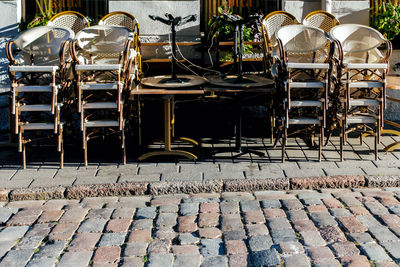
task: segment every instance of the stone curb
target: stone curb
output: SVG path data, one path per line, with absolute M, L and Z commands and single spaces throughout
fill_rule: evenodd
M 144 182 L 132 182 L 73 186 L 63 187 L 46 187 L 15 189 L 0 189 L 0 201 L 35 200 L 60 199 L 64 198 L 73 199 L 79 199 L 87 197 L 118 196 L 145 195 L 156 195 L 186 193 L 198 193 L 211 192 L 220 193 L 224 191 L 228 192 L 243 191 L 280 190 L 292 190 L 334 188 L 382 187 L 396 187 L 400 186 L 400 176 L 373 176 L 346 175 L 342 176 L 332 176 L 301 178 L 252 179 L 236 180 L 210 180 L 202 182 L 187 182 L 183 181 L 171 182 L 156 182 L 152 183 Z

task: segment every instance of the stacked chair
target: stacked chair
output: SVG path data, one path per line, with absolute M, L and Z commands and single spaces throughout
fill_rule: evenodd
M 87 140 L 97 137 L 103 137 L 110 134 L 119 134 L 121 140 L 121 144 L 123 163 L 126 164 L 125 137 L 125 128 L 123 90 L 126 84 L 126 77 L 130 77 L 129 68 L 130 56 L 129 54 L 132 40 L 129 39 L 130 33 L 128 29 L 120 26 L 98 25 L 81 30 L 77 35 L 72 46 L 72 53 L 74 60 L 74 72 L 76 77 L 78 101 L 78 110 L 81 116 L 81 122 L 80 126 L 82 131 L 84 158 L 85 165 L 88 165 L 87 152 Z
M 6 55 L 9 61 L 9 74 L 12 85 L 12 113 L 15 119 L 15 132 L 19 138 L 19 150 L 23 156 L 23 167 L 26 168 L 26 144 L 32 141 L 39 140 L 42 138 L 27 139 L 25 134 L 28 132 L 36 132 L 35 137 L 41 136 L 38 132 L 52 133 L 57 136 L 58 150 L 60 153 L 60 166 L 63 167 L 63 123 L 61 122 L 60 115 L 63 101 L 59 98 L 59 93 L 65 89 L 65 83 L 67 72 L 69 66 L 66 62 L 66 52 L 69 45 L 69 40 L 74 37 L 74 33 L 70 30 L 57 27 L 41 26 L 25 31 L 7 44 L 6 51 Z
M 319 10 L 317 11 L 311 12 L 307 14 L 303 21 L 303 25 L 311 26 L 319 28 L 323 30 L 328 33 L 329 33 L 332 28 L 340 24 L 340 23 L 336 17 L 330 13 L 325 11 Z
M 382 36 L 378 31 L 367 26 L 352 24 L 343 24 L 333 28 L 330 32 L 331 37 L 334 39 L 337 51 L 336 57 L 338 81 L 340 84 L 340 90 L 339 95 L 341 102 L 341 111 L 339 117 L 341 124 L 341 140 L 340 144 L 341 158 L 343 161 L 343 146 L 349 132 L 359 132 L 362 144 L 362 134 L 367 133 L 375 136 L 375 161 L 378 156 L 378 144 L 380 140 L 380 135 L 384 122 L 384 111 L 386 104 L 386 76 L 389 69 L 389 60 L 391 55 L 392 49 L 391 43 Z
M 52 26 L 71 29 L 75 34 L 82 30 L 83 29 L 90 26 L 90 24 L 88 20 L 81 14 L 77 12 L 73 11 L 66 11 L 55 14 L 49 21 L 48 20 L 47 26 Z
M 328 100 L 330 81 L 330 75 L 332 68 L 332 63 L 333 47 L 327 35 L 323 30 L 313 27 L 302 25 L 289 25 L 279 29 L 275 34 L 279 50 L 279 54 L 275 56 L 274 72 L 276 84 L 282 95 L 284 114 L 282 114 L 282 127 L 283 131 L 282 150 L 282 162 L 285 161 L 285 150 L 287 145 L 288 129 L 296 125 L 307 126 L 306 130 L 312 135 L 319 134 L 319 160 L 321 160 L 322 145 L 324 136 L 324 130 L 326 123 L 326 111 L 328 107 Z

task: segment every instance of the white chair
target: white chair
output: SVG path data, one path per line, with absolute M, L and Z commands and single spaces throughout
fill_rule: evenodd
M 392 50 L 392 46 L 390 41 L 386 40 L 381 33 L 374 29 L 367 26 L 355 24 L 343 24 L 335 27 L 330 31 L 330 35 L 334 39 L 337 50 L 336 58 L 338 71 L 338 78 L 341 86 L 342 112 L 340 113 L 341 129 L 341 158 L 343 161 L 343 145 L 347 138 L 347 134 L 351 132 L 359 132 L 361 143 L 363 133 L 372 133 L 375 137 L 375 160 L 378 156 L 378 144 L 380 140 L 380 136 L 384 121 L 384 111 L 386 104 L 386 76 L 389 69 L 389 62 Z

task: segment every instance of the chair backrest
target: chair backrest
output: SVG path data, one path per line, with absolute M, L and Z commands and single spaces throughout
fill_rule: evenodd
M 82 30 L 83 29 L 90 26 L 90 24 L 88 20 L 81 14 L 77 12 L 73 11 L 65 11 L 57 14 L 52 17 L 47 24 L 49 26 L 53 26 L 71 29 L 75 34 Z
M 316 11 L 314 11 L 307 14 L 303 21 L 303 24 L 306 25 L 316 27 L 321 29 L 328 33 L 329 33 L 332 28 L 340 24 L 340 23 L 336 17 L 332 14 L 328 12 L 320 10 Z
M 375 29 L 364 25 L 354 24 L 343 24 L 335 27 L 331 29 L 330 34 L 331 37 L 339 42 L 341 46 L 343 55 L 345 61 L 354 63 L 359 62 L 368 62 L 370 63 L 380 61 L 384 57 L 378 49 L 382 44 L 387 41 L 381 33 Z
M 288 58 L 293 58 L 297 61 L 306 62 L 324 62 L 330 54 L 328 50 L 330 49 L 328 35 L 322 30 L 314 27 L 303 25 L 288 25 L 279 29 L 276 34 L 275 34 L 280 43 L 280 49 L 285 51 Z
M 287 25 L 298 24 L 298 22 L 294 15 L 284 11 L 274 11 L 276 12 L 272 12 L 265 16 L 265 17 L 262 21 L 262 25 L 264 40 L 266 47 L 267 51 L 270 51 L 271 47 L 275 46 L 276 45 L 275 34 L 280 28 Z
M 96 65 L 96 59 L 106 58 L 118 60 L 118 59 L 121 54 L 126 52 L 126 41 L 128 40 L 130 32 L 127 28 L 119 26 L 105 25 L 98 25 L 90 27 L 84 29 L 77 34 L 75 39 L 81 56 L 86 56 L 90 55 L 92 61 Z
M 101 25 L 111 25 L 122 26 L 127 28 L 131 31 L 136 33 L 139 34 L 139 24 L 136 18 L 131 14 L 126 12 L 120 11 L 116 11 L 110 13 L 106 15 L 100 20 L 98 24 Z
M 58 56 L 63 42 L 71 39 L 74 37 L 74 33 L 69 29 L 57 27 L 49 26 L 40 26 L 29 29 L 23 32 L 14 39 L 14 44 L 24 52 L 34 56 Z

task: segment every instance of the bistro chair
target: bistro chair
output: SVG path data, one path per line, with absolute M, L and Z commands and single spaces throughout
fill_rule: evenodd
M 332 14 L 328 12 L 320 10 L 316 11 L 314 11 L 307 14 L 303 21 L 303 25 L 311 26 L 316 27 L 323 30 L 328 33 L 329 33 L 332 28 L 340 24 L 340 23 L 336 17 Z
M 36 131 L 38 135 L 41 132 L 52 132 L 57 136 L 58 144 L 58 150 L 60 153 L 60 166 L 63 167 L 63 124 L 60 118 L 62 103 L 59 98 L 59 92 L 62 92 L 66 86 L 66 76 L 68 69 L 68 65 L 65 60 L 67 48 L 69 45 L 69 40 L 75 35 L 72 31 L 68 29 L 49 26 L 40 26 L 25 31 L 12 40 L 7 43 L 6 50 L 6 55 L 9 61 L 9 73 L 12 89 L 12 113 L 15 119 L 15 132 L 19 138 L 19 144 L 18 148 L 23 156 L 23 168 L 26 168 L 26 144 L 37 139 L 26 139 L 25 133 Z M 16 48 L 19 49 L 19 53 L 15 54 Z
M 129 39 L 129 29 L 120 26 L 98 25 L 92 27 L 86 28 L 78 33 L 72 45 L 72 54 L 75 62 L 74 71 L 76 76 L 78 95 L 78 110 L 81 115 L 81 127 L 83 140 L 84 160 L 86 166 L 88 162 L 87 157 L 87 141 L 97 137 L 102 137 L 112 134 L 119 134 L 124 164 L 126 163 L 125 140 L 124 95 L 125 75 L 131 75 L 127 72 L 129 61 L 129 50 L 132 40 Z
M 277 46 L 276 38 L 275 37 L 275 33 L 282 27 L 287 25 L 298 24 L 298 22 L 294 15 L 290 14 L 289 12 L 283 11 L 274 11 L 265 16 L 262 22 L 263 45 L 264 61 L 264 73 L 272 63 L 273 55 L 276 54 Z
M 133 62 L 129 65 L 133 68 L 130 71 L 131 75 L 130 79 L 130 85 L 134 79 L 139 80 L 142 72 L 141 57 L 141 47 L 139 37 L 139 24 L 136 18 L 131 14 L 126 12 L 120 11 L 116 11 L 110 13 L 106 15 L 99 21 L 98 25 L 112 25 L 121 26 L 125 27 L 129 29 L 131 33 L 131 39 L 133 40 L 132 45 L 130 49 L 130 60 Z
M 89 21 L 85 18 L 85 16 L 77 12 L 73 11 L 66 11 L 55 14 L 49 21 L 48 20 L 47 26 L 54 26 L 58 27 L 71 29 L 75 34 L 82 30 L 83 29 L 90 26 L 90 25 Z
M 325 32 L 318 28 L 302 25 L 289 25 L 277 30 L 276 37 L 279 50 L 279 54 L 275 56 L 274 73 L 277 84 L 277 88 L 280 89 L 283 100 L 282 129 L 283 129 L 282 152 L 282 161 L 285 161 L 285 152 L 287 144 L 288 132 L 289 127 L 296 127 L 297 124 L 301 127 L 307 126 L 306 130 L 311 136 L 312 141 L 315 134 L 319 135 L 319 160 L 321 160 L 322 155 L 322 144 L 324 137 L 324 130 L 326 123 L 326 111 L 328 107 L 328 98 L 330 82 L 331 63 L 331 59 L 333 52 L 333 45 L 330 45 L 330 40 Z
M 382 34 L 376 30 L 367 26 L 355 24 L 343 24 L 335 27 L 329 32 L 334 41 L 338 52 L 336 55 L 338 77 L 340 82 L 340 93 L 342 112 L 338 115 L 341 122 L 341 141 L 340 145 L 341 155 L 341 161 L 344 157 L 343 152 L 343 146 L 349 132 L 359 132 L 361 144 L 363 133 L 371 134 L 375 136 L 375 160 L 377 160 L 378 154 L 378 145 L 380 141 L 381 129 L 384 123 L 384 110 L 386 106 L 386 78 L 389 68 L 389 62 L 392 51 L 392 46 L 390 41 L 386 40 Z

